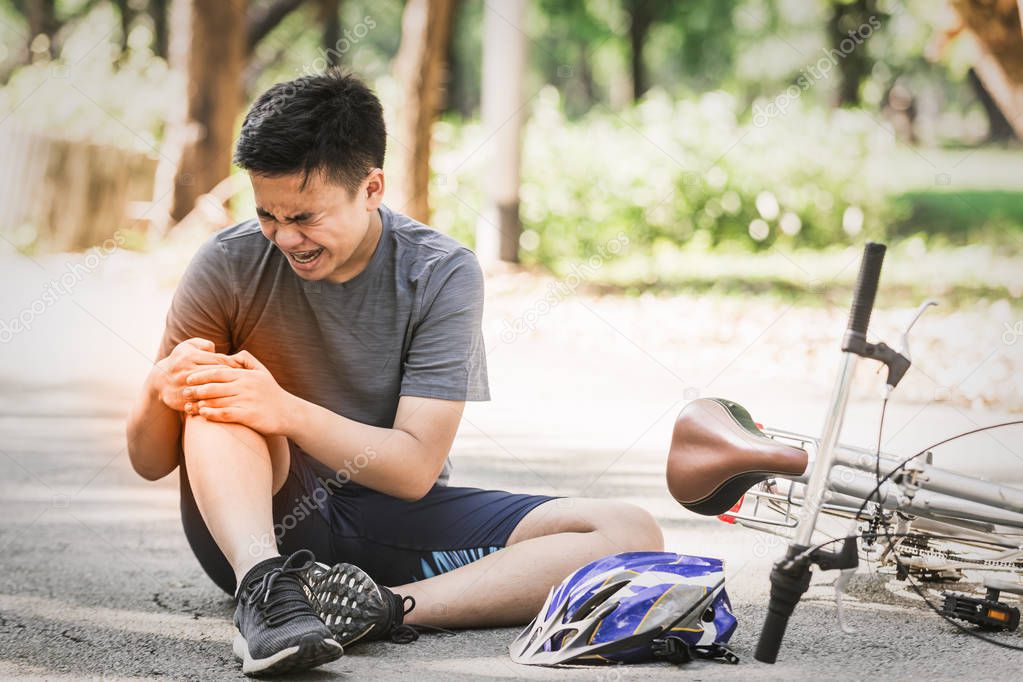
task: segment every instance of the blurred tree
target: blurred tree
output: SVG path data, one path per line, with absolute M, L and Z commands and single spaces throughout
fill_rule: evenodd
M 128 0 L 113 0 L 113 5 L 117 8 L 118 16 L 120 23 L 119 41 L 120 55 L 123 56 L 128 51 L 128 41 L 131 25 L 136 13 Z
M 690 0 L 683 3 L 667 3 L 651 30 L 650 47 L 659 48 L 649 56 L 657 57 L 662 64 L 656 73 L 656 81 L 668 85 L 679 81 L 695 91 L 721 88 L 732 76 L 736 52 L 744 46 L 737 37 L 733 17 L 742 0 Z M 657 65 L 652 59 L 645 57 L 648 70 Z
M 832 55 L 836 55 L 837 66 L 841 77 L 833 102 L 834 106 L 859 106 L 861 102 L 861 86 L 871 73 L 874 61 L 863 41 L 882 26 L 888 15 L 882 11 L 877 0 L 831 0 L 831 9 L 827 29 Z
M 393 66 L 394 76 L 402 88 L 403 97 L 398 109 L 396 131 L 390 137 L 398 146 L 391 151 L 397 158 L 395 179 L 392 185 L 400 210 L 413 218 L 425 222 L 429 221 L 429 186 L 431 130 L 440 108 L 446 58 L 455 14 L 456 0 L 408 0 L 403 11 L 401 41 Z
M 522 130 L 525 119 L 523 88 L 526 58 L 526 37 L 521 27 L 524 23 L 526 0 L 505 0 L 498 9 L 488 3 L 484 13 L 482 116 L 486 143 L 481 152 L 487 156 L 483 166 L 488 168 L 484 184 L 486 203 L 476 228 L 476 251 L 486 264 L 498 261 L 517 262 L 521 230 L 519 193 L 521 181 L 521 154 Z
M 449 75 L 444 106 L 444 113 L 456 113 L 464 119 L 470 118 L 478 112 L 481 94 L 481 64 L 480 55 L 482 51 L 481 31 L 484 2 L 465 2 L 460 5 L 456 13 L 454 29 L 447 58 Z
M 162 58 L 166 59 L 168 55 L 168 0 L 149 0 L 146 7 L 147 12 L 151 19 L 153 26 L 153 50 L 154 54 Z
M 250 11 L 246 22 L 247 28 L 247 47 L 249 52 L 293 11 L 302 5 L 307 0 L 271 0 L 273 1 L 255 3 Z
M 21 0 L 14 5 L 25 15 L 28 28 L 29 55 L 31 52 L 31 46 L 41 35 L 45 37 L 51 58 L 56 57 L 57 53 L 55 42 L 55 36 L 61 25 L 56 16 L 55 0 Z
M 341 8 L 341 0 L 318 0 L 318 19 L 322 25 L 322 46 L 329 66 L 339 66 L 342 53 L 338 48 L 342 38 L 340 14 Z
M 992 142 L 1006 142 L 1016 137 L 1011 125 L 1005 117 L 977 74 L 976 69 L 971 67 L 967 75 L 969 82 L 986 114 L 989 123 L 987 141 Z
M 627 89 L 626 99 L 636 101 L 655 83 L 669 92 L 679 92 L 682 86 L 718 88 L 730 74 L 738 44 L 733 23 L 733 13 L 742 0 L 688 0 L 684 2 L 665 2 L 657 0 L 617 0 L 599 3 L 582 0 L 543 0 L 538 4 L 545 22 L 542 49 L 531 50 L 531 59 L 537 61 L 548 82 L 557 83 L 565 99 L 566 110 L 573 115 L 583 113 L 599 100 L 609 100 L 613 107 L 623 102 L 618 84 L 623 81 Z M 627 75 L 623 74 L 618 59 L 609 60 L 598 54 L 605 45 L 612 54 L 625 54 Z
M 164 209 L 155 214 L 178 223 L 192 210 L 201 196 L 208 192 L 229 174 L 234 130 L 242 99 L 242 73 L 246 58 L 246 0 L 223 0 L 219 3 L 200 0 L 171 0 L 169 60 L 171 67 L 185 76 L 186 95 L 175 111 L 169 113 L 154 194 L 156 203 Z M 168 225 L 162 219 L 155 225 L 157 233 L 164 231 Z
M 303 4 L 304 0 L 276 0 L 249 5 L 248 0 L 223 0 L 216 2 L 201 0 L 172 0 L 170 14 L 171 24 L 169 62 L 172 68 L 184 75 L 186 84 L 185 97 L 180 107 L 169 115 L 154 194 L 156 203 L 163 209 L 155 212 L 154 225 L 157 233 L 164 232 L 170 222 L 179 222 L 194 209 L 199 199 L 229 176 L 235 127 L 243 101 L 244 69 L 252 49 L 290 13 Z
M 60 53 L 58 34 L 64 26 L 77 20 L 89 13 L 100 0 L 86 0 L 69 8 L 57 5 L 56 0 L 13 0 L 13 8 L 24 17 L 27 29 L 27 44 L 26 59 L 31 60 L 33 43 L 43 35 L 46 47 L 40 50 L 47 53 L 51 59 L 57 57 Z
M 607 92 L 597 81 L 594 64 L 594 52 L 604 45 L 616 46 L 619 39 L 605 16 L 597 14 L 601 7 L 582 0 L 541 0 L 537 5 L 544 40 L 536 42 L 539 49 L 530 50 L 529 57 L 545 82 L 556 84 L 562 95 L 566 110 L 574 115 L 585 113 L 597 102 L 605 98 Z
M 976 37 L 981 57 L 974 66 L 977 75 L 1017 135 L 1023 140 L 1023 37 L 1019 5 L 1016 0 L 953 0 L 952 5 L 963 21 L 963 25 Z
M 638 101 L 649 87 L 643 53 L 645 44 L 650 30 L 654 23 L 665 16 L 666 12 L 674 3 L 656 2 L 652 0 L 623 0 L 623 7 L 629 18 L 629 37 L 630 67 L 633 100 Z

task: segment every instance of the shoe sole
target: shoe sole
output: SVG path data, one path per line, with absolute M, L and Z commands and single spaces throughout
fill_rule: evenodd
M 298 644 L 281 650 L 270 656 L 260 659 L 254 658 L 250 655 L 247 640 L 238 632 L 233 643 L 233 650 L 236 657 L 242 660 L 242 671 L 247 675 L 259 676 L 280 674 L 308 669 L 336 660 L 343 655 L 343 647 L 333 639 L 326 639 L 316 634 L 309 634 L 301 638 Z
M 340 563 L 330 567 L 318 563 L 308 572 L 307 579 L 311 589 L 310 601 L 314 608 L 341 646 L 347 646 L 362 639 L 373 630 L 375 623 L 366 619 L 366 613 L 376 611 L 384 606 L 376 582 L 361 569 L 351 564 Z

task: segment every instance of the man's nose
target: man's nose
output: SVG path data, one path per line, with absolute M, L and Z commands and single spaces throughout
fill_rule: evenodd
M 304 241 L 304 236 L 299 230 L 292 226 L 286 225 L 282 225 L 277 228 L 275 235 L 275 241 L 280 248 L 287 250 L 300 246 Z

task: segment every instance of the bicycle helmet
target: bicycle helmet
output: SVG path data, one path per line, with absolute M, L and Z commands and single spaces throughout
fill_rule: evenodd
M 572 662 L 642 662 L 661 658 L 678 662 L 701 658 L 721 658 L 733 663 L 739 661 L 725 646 L 738 624 L 724 588 L 723 564 L 720 560 L 665 552 L 630 552 L 603 557 L 577 570 L 551 591 L 537 617 L 519 634 L 510 647 L 511 658 L 520 664 L 551 665 Z

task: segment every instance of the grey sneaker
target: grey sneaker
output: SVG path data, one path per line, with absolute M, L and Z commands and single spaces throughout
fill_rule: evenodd
M 302 550 L 286 558 L 277 557 L 263 561 L 250 569 L 239 585 L 234 622 L 238 630 L 233 647 L 235 655 L 242 660 L 242 670 L 247 675 L 270 675 L 308 669 L 334 660 L 342 656 L 343 650 L 307 599 L 305 577 L 310 566 L 315 564 L 312 552 Z
M 306 580 L 309 587 L 308 595 L 315 610 L 339 643 L 344 647 L 359 641 L 387 639 L 397 643 L 409 643 L 418 639 L 420 633 L 412 626 L 404 623 L 404 618 L 415 606 L 415 600 L 411 596 L 401 597 L 385 587 L 377 585 L 369 575 L 353 564 L 341 563 L 329 566 L 315 562 L 308 570 Z

